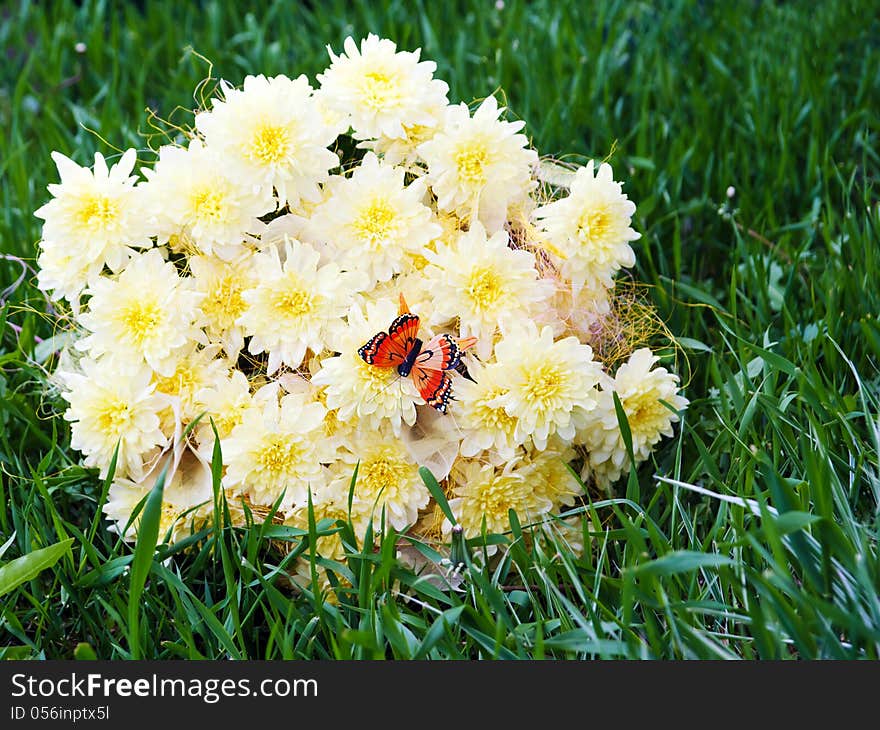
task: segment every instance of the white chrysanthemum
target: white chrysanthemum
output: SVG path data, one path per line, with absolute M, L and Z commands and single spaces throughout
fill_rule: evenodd
M 311 245 L 289 240 L 283 248 L 284 256 L 283 264 L 278 248 L 271 248 L 254 257 L 255 287 L 243 293 L 248 308 L 238 321 L 251 340 L 248 349 L 253 355 L 268 352 L 268 374 L 273 374 L 283 364 L 295 369 L 301 365 L 308 349 L 317 354 L 336 341 L 343 326 L 342 319 L 351 305 L 355 293 L 365 288 L 366 276 L 361 272 L 343 272 L 333 261 L 319 267 L 320 254 Z
M 646 460 L 661 437 L 673 435 L 672 424 L 680 420 L 676 412 L 685 408 L 689 401 L 678 393 L 678 376 L 661 367 L 651 369 L 658 359 L 648 348 L 641 348 L 632 353 L 628 361 L 620 366 L 613 380 L 602 388 L 597 407 L 591 414 L 586 424 L 579 429 L 578 440 L 588 450 L 590 470 L 600 483 L 606 486 L 615 481 L 631 466 L 620 429 L 612 393 L 617 393 L 628 421 L 636 464 Z M 668 403 L 672 410 L 661 401 Z
M 519 442 L 516 436 L 517 419 L 508 413 L 499 399 L 508 392 L 513 371 L 503 364 L 493 363 L 484 366 L 476 359 L 468 362 L 468 371 L 473 380 L 461 378 L 456 381 L 456 396 L 455 418 L 464 435 L 461 445 L 461 454 L 466 457 L 474 457 L 486 450 L 494 463 L 512 460 Z
M 46 241 L 45 248 L 58 247 L 69 249 L 70 262 L 76 268 L 96 266 L 98 271 L 106 264 L 114 272 L 121 270 L 131 253 L 130 247 L 151 247 L 143 202 L 142 188 L 135 185 L 137 177 L 131 175 L 136 159 L 135 149 L 128 149 L 118 162 L 108 169 L 105 158 L 96 152 L 93 170 L 82 167 L 58 152 L 52 152 L 62 183 L 47 186 L 53 198 L 34 213 L 44 220 L 42 238 Z M 56 266 L 60 264 L 60 255 L 55 255 L 53 262 Z
M 371 149 L 377 154 L 388 164 L 403 166 L 409 172 L 421 175 L 423 171 L 418 166 L 420 159 L 418 149 L 420 145 L 430 140 L 441 129 L 445 115 L 446 105 L 425 110 L 432 118 L 432 122 L 415 125 L 409 125 L 404 128 L 406 136 L 402 138 L 393 138 L 381 137 L 377 139 L 360 143 L 359 147 Z
M 204 413 L 196 431 L 201 451 L 206 457 L 210 457 L 214 442 L 214 427 L 221 440 L 229 436 L 234 428 L 243 421 L 244 414 L 255 406 L 250 391 L 250 385 L 244 373 L 234 369 L 228 377 L 215 378 L 204 387 L 197 391 L 194 398 L 195 408 L 198 413 Z
M 536 492 L 550 500 L 554 509 L 563 505 L 570 506 L 574 504 L 575 498 L 583 493 L 583 487 L 568 465 L 576 456 L 575 450 L 560 439 L 552 439 L 545 450 L 532 452 L 529 456 L 526 469 L 527 479 L 532 485 Z
M 375 530 L 380 531 L 383 509 L 385 524 L 400 531 L 416 522 L 419 510 L 427 506 L 430 495 L 419 474 L 417 465 L 413 460 L 404 444 L 387 427 L 375 430 L 362 429 L 339 451 L 339 462 L 335 465 L 336 479 L 343 485 L 349 485 L 357 465 L 357 477 L 354 493 L 371 519 Z
M 55 375 L 64 386 L 63 397 L 70 404 L 63 417 L 71 423 L 71 446 L 85 455 L 84 466 L 98 468 L 102 478 L 106 476 L 115 450 L 119 447 L 116 473 L 138 479 L 142 475 L 145 459 L 154 455 L 154 448 L 165 445 L 167 439 L 160 429 L 159 413 L 167 404 L 163 397 L 155 393 L 151 371 L 144 366 L 132 373 L 121 373 L 106 360 L 98 362 L 83 358 L 79 364 L 80 372 L 59 372 Z
M 91 259 L 86 248 L 74 246 L 65 243 L 61 244 L 43 239 L 40 243 L 40 250 L 37 262 L 38 267 L 37 278 L 38 286 L 42 291 L 51 292 L 53 299 L 67 299 L 71 304 L 76 314 L 79 310 L 80 296 L 88 284 L 99 276 L 104 266 L 104 261 Z
M 428 110 L 437 106 L 446 106 L 448 86 L 445 82 L 432 78 L 437 65 L 431 61 L 419 61 L 420 49 L 413 52 L 397 52 L 396 46 L 392 41 L 370 34 L 361 42 L 359 50 L 352 37 L 345 38 L 343 55 L 336 56 L 328 45 L 331 64 L 318 78 L 327 106 L 348 117 L 356 136 L 361 139 L 378 137 L 405 138 L 407 127 L 432 123 L 432 116 Z
M 460 235 L 454 246 L 440 247 L 436 254 L 426 254 L 433 265 L 426 268 L 424 275 L 430 282 L 435 305 L 431 320 L 433 324 L 440 324 L 459 318 L 461 337 L 473 336 L 477 338 L 477 353 L 482 359 L 490 356 L 497 328 L 531 318 L 553 292 L 552 283 L 538 279 L 534 255 L 527 251 L 510 249 L 507 231 L 499 231 L 488 238 L 482 225 L 476 222 L 469 231 Z
M 340 342 L 339 356 L 325 358 L 321 363 L 321 368 L 312 378 L 312 383 L 324 387 L 327 408 L 336 409 L 339 420 L 346 422 L 354 416 L 358 418 L 364 430 L 379 428 L 386 420 L 398 434 L 402 423 L 412 426 L 416 419 L 415 403 L 422 402 L 410 378 L 400 378 L 395 368 L 381 368 L 369 365 L 358 355 L 358 349 L 379 331 L 386 331 L 398 312 L 397 307 L 389 299 L 366 303 L 366 312 L 357 304 L 349 310 L 347 332 Z
M 232 359 L 236 358 L 244 344 L 244 329 L 236 322 L 244 313 L 247 306 L 243 296 L 244 291 L 255 285 L 252 269 L 253 258 L 248 255 L 233 262 L 225 262 L 214 257 L 202 256 L 194 256 L 189 259 L 189 265 L 195 291 L 203 295 L 199 306 L 200 316 L 197 323 L 202 326 L 210 342 L 222 345 L 228 357 Z
M 172 541 L 182 539 L 201 527 L 207 520 L 207 502 L 213 508 L 212 476 L 210 466 L 189 449 L 185 449 L 175 468 L 167 473 L 163 488 L 163 496 L 159 528 L 159 539 L 163 540 L 170 529 Z M 135 540 L 143 511 L 132 521 L 132 513 L 137 506 L 151 491 L 162 472 L 162 461 L 143 480 L 137 481 L 125 478 L 117 479 L 111 484 L 103 510 L 105 516 L 115 522 L 114 530 L 126 540 Z
M 423 271 L 418 271 L 412 267 L 412 258 L 403 273 L 390 280 L 376 285 L 369 293 L 371 300 L 378 301 L 398 302 L 400 294 L 404 296 L 410 311 L 418 315 L 421 322 L 420 337 L 425 343 L 434 329 L 431 322 L 436 301 L 432 288 L 433 283 L 425 277 Z
M 345 134 L 350 128 L 349 116 L 347 112 L 334 107 L 330 101 L 327 92 L 321 88 L 315 88 L 312 94 L 312 100 L 317 111 L 324 125 L 328 130 L 328 134 L 332 133 L 335 140 L 340 135 Z
M 187 148 L 168 146 L 161 147 L 154 171 L 145 167 L 149 202 L 155 218 L 156 233 L 160 243 L 179 237 L 189 239 L 200 252 L 229 260 L 241 255 L 248 234 L 258 234 L 264 225 L 257 218 L 275 209 L 276 204 L 270 192 L 257 192 L 254 188 L 239 183 L 222 159 L 218 159 L 197 139 L 193 139 Z
M 160 375 L 171 376 L 180 357 L 190 350 L 194 341 L 202 340 L 203 336 L 194 323 L 201 294 L 193 291 L 189 281 L 179 277 L 173 264 L 164 261 L 159 251 L 153 249 L 135 257 L 117 278 L 99 277 L 87 291 L 91 296 L 88 303 L 89 311 L 80 315 L 79 323 L 91 333 L 76 343 L 76 347 L 95 358 L 103 356 L 109 358 L 121 372 L 136 372 L 144 362 Z
M 551 327 L 545 327 L 539 332 L 533 322 L 527 322 L 525 327 L 512 330 L 495 346 L 496 359 L 510 369 L 509 391 L 498 398 L 497 403 L 505 408 L 508 414 L 518 419 L 514 438 L 520 443 L 533 442 L 536 448 L 544 449 L 550 436 L 556 433 L 567 442 L 574 438 L 576 430 L 585 424 L 588 412 L 595 408 L 598 392 L 595 388 L 602 374 L 601 366 L 593 360 L 591 348 L 571 336 L 554 342 Z
M 449 500 L 449 506 L 463 530 L 466 538 L 481 536 L 484 520 L 486 533 L 502 533 L 510 530 L 509 510 L 513 509 L 522 524 L 533 522 L 549 512 L 553 506 L 551 500 L 538 492 L 528 478 L 529 469 L 522 469 L 516 460 L 509 461 L 503 469 L 471 460 L 462 460 L 453 470 L 451 477 L 453 498 Z M 447 520 L 443 526 L 444 533 L 449 533 L 451 526 Z
M 552 243 L 564 253 L 563 273 L 571 279 L 576 287 L 591 279 L 598 279 L 607 287 L 612 287 L 612 276 L 622 267 L 632 267 L 636 257 L 629 243 L 640 238 L 640 234 L 630 227 L 631 218 L 635 211 L 635 206 L 622 191 L 622 184 L 613 180 L 611 165 L 602 162 L 594 176 L 594 163 L 591 159 L 587 166 L 578 169 L 567 197 L 554 201 L 536 209 L 533 214 Z
M 328 407 L 327 400 L 326 388 L 313 382 L 312 378 L 314 374 L 320 371 L 322 358 L 326 360 L 327 354 L 311 357 L 305 365 L 298 371 L 285 372 L 278 377 L 276 381 L 285 392 L 304 394 L 309 400 L 320 403 L 325 409 L 324 419 L 322 425 L 323 435 L 318 437 L 324 442 L 326 460 L 331 463 L 336 459 L 335 454 L 336 449 L 359 428 L 359 422 L 356 416 L 351 415 L 344 420 L 340 419 L 337 409 Z
M 305 74 L 293 80 L 283 75 L 268 78 L 259 75 L 246 77 L 242 89 L 236 89 L 227 84 L 223 86 L 223 99 L 213 99 L 211 110 L 196 115 L 195 126 L 204 135 L 207 148 L 218 157 L 230 177 L 241 187 L 256 188 L 271 196 L 273 187 L 278 195 L 280 207 L 297 205 L 301 199 L 314 200 L 319 197 L 318 185 L 326 180 L 330 169 L 339 165 L 339 158 L 327 148 L 337 137 L 336 128 L 326 124 L 312 97 L 312 89 Z
M 272 505 L 281 497 L 283 510 L 306 501 L 309 488 L 315 489 L 324 481 L 321 464 L 322 444 L 316 436 L 321 427 L 325 408 L 301 394 L 290 394 L 283 397 L 279 404 L 274 398 L 267 401 L 262 408 L 245 410 L 241 423 L 221 443 L 226 472 L 223 481 L 224 488 L 247 494 L 254 503 L 265 506 Z
M 448 107 L 442 129 L 417 149 L 428 166 L 427 181 L 437 198 L 438 207 L 470 220 L 478 218 L 491 233 L 500 229 L 506 220 L 509 206 L 523 200 L 536 185 L 531 176 L 531 170 L 538 160 L 536 152 L 527 148 L 528 140 L 524 135 L 516 133 L 524 126 L 524 121 L 508 122 L 497 119 L 501 112 L 494 97 L 489 96 L 471 116 L 466 104 Z
M 340 254 L 340 265 L 344 268 L 361 268 L 375 281 L 386 281 L 404 269 L 407 261 L 406 253 L 422 250 L 427 243 L 441 233 L 441 228 L 434 218 L 432 211 L 421 202 L 425 192 L 424 185 L 417 181 L 408 186 L 404 185 L 404 170 L 381 164 L 375 154 L 369 152 L 350 177 L 333 177 L 329 184 L 329 196 L 316 210 L 308 224 L 308 236 L 317 241 L 331 243 Z
M 216 382 L 225 380 L 232 365 L 228 360 L 216 357 L 219 349 L 216 345 L 205 348 L 197 348 L 178 359 L 174 371 L 169 375 L 155 375 L 156 392 L 168 396 L 170 402 L 173 402 L 179 417 L 183 423 L 189 423 L 202 412 L 197 396 L 200 391 Z

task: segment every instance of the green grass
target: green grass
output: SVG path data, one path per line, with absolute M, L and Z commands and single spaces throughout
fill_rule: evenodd
M 93 151 L 147 145 L 146 106 L 165 117 L 193 106 L 192 89 L 209 71 L 237 83 L 249 72 L 315 75 L 326 63 L 325 44 L 375 31 L 436 60 L 455 100 L 470 101 L 500 87 L 542 153 L 610 158 L 638 210 L 638 279 L 651 285 L 651 297 L 688 354 L 686 393 L 692 402 L 680 429 L 615 497 L 591 504 L 592 548 L 582 559 L 546 541 L 528 552 L 526 527 L 503 537 L 502 561 L 491 569 L 465 568 L 461 592 L 442 592 L 394 561 L 394 535 L 375 552 L 362 551 L 346 526 L 312 525 L 309 534 L 265 524 L 201 535 L 195 547 L 161 544 L 153 560 L 149 541 L 134 550 L 109 534 L 96 511 L 105 486 L 78 465 L 58 403 L 44 387 L 41 340 L 52 335 L 52 322 L 30 276 L 9 297 L 0 345 L 0 547 L 3 576 L 17 575 L 0 603 L 0 655 L 55 658 L 126 657 L 372 658 L 379 657 L 879 658 L 880 654 L 880 554 L 877 543 L 880 496 L 880 269 L 877 142 L 880 131 L 880 26 L 873 2 L 584 3 L 573 0 L 465 3 L 405 2 L 273 4 L 260 14 L 243 13 L 227 0 L 197 4 L 152 2 L 144 10 L 107 3 L 6 3 L 0 30 L 6 60 L 0 71 L 0 246 L 4 254 L 32 259 L 40 227 L 31 212 L 46 200 L 45 184 L 56 179 L 49 153 L 55 148 L 85 164 Z M 319 531 L 343 529 L 352 555 L 338 570 L 353 586 L 339 606 L 285 590 L 279 574 Z M 71 548 L 53 551 L 56 562 L 35 576 L 10 561 L 72 537 Z M 14 283 L 22 271 L 17 261 L 0 260 L 0 290 Z M 273 540 L 287 540 L 295 551 L 285 558 L 271 548 Z

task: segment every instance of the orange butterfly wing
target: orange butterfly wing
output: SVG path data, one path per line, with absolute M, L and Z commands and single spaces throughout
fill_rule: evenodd
M 403 363 L 415 342 L 419 327 L 419 316 L 410 313 L 406 313 L 399 316 L 392 322 L 388 332 L 379 332 L 358 350 L 360 357 L 368 364 L 383 368 L 399 366 Z
M 413 381 L 422 397 L 428 405 L 433 407 L 442 413 L 446 413 L 448 404 L 452 397 L 452 381 L 448 374 L 440 370 L 432 370 L 426 369 L 417 364 L 413 366 L 412 375 Z

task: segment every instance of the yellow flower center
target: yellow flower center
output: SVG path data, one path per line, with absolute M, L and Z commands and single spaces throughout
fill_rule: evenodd
M 164 314 L 156 302 L 147 300 L 130 303 L 121 313 L 121 321 L 129 339 L 140 346 L 150 337 L 153 332 L 164 321 Z
M 406 461 L 390 452 L 385 452 L 365 461 L 361 462 L 358 473 L 358 480 L 364 492 L 374 499 L 381 493 L 383 497 L 387 499 L 390 491 L 396 492 L 403 484 L 412 470 L 412 466 Z
M 316 306 L 315 297 L 308 291 L 297 285 L 293 285 L 289 288 L 281 291 L 276 294 L 274 305 L 277 311 L 283 316 L 289 318 L 298 318 L 308 315 L 313 312 Z
M 483 514 L 495 520 L 489 522 L 490 527 L 493 521 L 502 520 L 506 523 L 509 508 L 518 509 L 522 501 L 520 493 L 522 486 L 522 481 L 510 476 L 499 475 L 492 478 L 487 482 L 478 487 L 475 501 L 479 507 L 480 522 Z
M 365 384 L 366 388 L 372 391 L 374 395 L 380 394 L 386 391 L 389 381 L 396 376 L 396 372 L 394 368 L 383 368 L 375 367 L 366 363 L 362 358 L 355 353 L 356 360 L 361 381 Z
M 459 178 L 465 185 L 475 188 L 482 187 L 487 182 L 486 168 L 489 161 L 489 152 L 484 142 L 476 141 L 459 149 L 455 155 L 454 159 Z
M 622 403 L 630 426 L 633 431 L 651 430 L 655 425 L 663 422 L 671 413 L 659 400 L 655 393 L 645 392 L 638 392 L 622 399 Z
M 275 435 L 268 440 L 257 453 L 255 460 L 264 470 L 276 474 L 285 474 L 301 459 L 302 451 L 299 444 L 291 439 L 282 435 Z
M 384 69 L 375 69 L 364 74 L 361 86 L 362 100 L 365 106 L 375 111 L 385 111 L 389 106 L 398 105 L 401 100 L 401 92 L 398 79 L 395 74 Z
M 97 426 L 104 434 L 121 435 L 126 431 L 131 419 L 131 411 L 128 403 L 120 400 L 112 400 L 105 403 L 101 409 L 97 412 Z
M 202 303 L 202 310 L 210 319 L 212 323 L 224 328 L 231 326 L 244 312 L 246 308 L 246 303 L 242 295 L 244 287 L 243 282 L 233 272 L 215 280 Z
M 195 192 L 192 196 L 191 200 L 192 208 L 196 217 L 201 220 L 209 221 L 215 223 L 221 223 L 227 219 L 227 212 L 224 197 L 221 192 L 208 188 L 204 188 Z
M 605 207 L 600 207 L 586 211 L 582 214 L 578 222 L 578 236 L 583 240 L 587 240 L 595 242 L 605 241 L 609 236 L 613 229 L 613 218 L 610 211 Z
M 374 198 L 369 205 L 363 208 L 353 223 L 353 227 L 358 238 L 369 241 L 374 246 L 388 236 L 394 225 L 395 211 L 385 198 Z
M 108 197 L 96 194 L 83 197 L 77 216 L 79 225 L 85 227 L 106 228 L 115 223 L 120 213 L 118 201 Z
M 230 406 L 224 413 L 218 414 L 211 414 L 219 436 L 223 438 L 227 437 L 237 425 L 241 423 L 243 414 L 246 409 L 246 405 L 240 405 L 236 404 Z M 209 425 L 211 420 L 208 420 Z
M 504 290 L 502 281 L 495 270 L 489 267 L 475 268 L 471 273 L 468 282 L 466 293 L 476 310 L 491 310 L 498 302 Z
M 263 124 L 256 129 L 252 138 L 249 151 L 250 157 L 265 165 L 274 164 L 282 161 L 290 152 L 291 147 L 289 131 L 285 127 L 278 125 Z
M 200 379 L 198 373 L 191 365 L 188 361 L 181 361 L 173 375 L 166 377 L 156 377 L 156 391 L 170 395 L 175 395 L 188 398 L 192 396 L 196 388 L 200 383 Z
M 555 364 L 548 361 L 527 372 L 524 394 L 531 405 L 547 406 L 554 399 L 562 393 L 566 385 L 565 373 Z
M 505 387 L 497 385 L 487 389 L 484 393 L 474 404 L 475 414 L 482 428 L 491 431 L 510 434 L 516 429 L 516 418 L 508 414 L 505 408 L 488 405 L 492 400 L 507 393 L 509 389 Z

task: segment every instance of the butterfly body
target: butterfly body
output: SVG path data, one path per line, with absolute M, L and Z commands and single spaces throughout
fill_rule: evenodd
M 420 394 L 427 404 L 444 413 L 452 396 L 452 381 L 447 372 L 460 366 L 462 351 L 476 343 L 473 337 L 458 342 L 446 334 L 437 335 L 425 344 L 418 336 L 420 318 L 409 311 L 401 294 L 400 314 L 391 324 L 387 332 L 379 332 L 358 350 L 360 357 L 369 365 L 384 368 L 395 367 L 401 377 L 411 377 Z
M 407 354 L 402 364 L 397 367 L 397 372 L 401 377 L 405 377 L 409 376 L 415 363 L 417 358 L 421 351 L 422 345 L 422 340 L 416 338 L 413 344 L 413 346 Z

